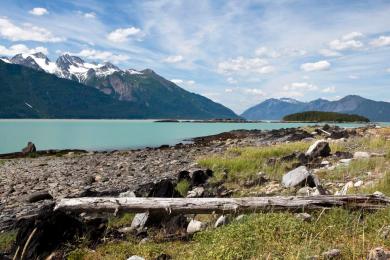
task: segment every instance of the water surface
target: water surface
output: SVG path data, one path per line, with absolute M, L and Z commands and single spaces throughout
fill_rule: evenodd
M 49 149 L 75 149 L 98 150 L 107 150 L 150 147 L 154 147 L 166 144 L 175 144 L 189 138 L 214 134 L 229 131 L 236 129 L 259 129 L 263 130 L 276 129 L 309 125 L 306 123 L 156 123 L 151 120 L 0 120 L 0 153 L 5 153 L 19 151 L 30 141 L 36 145 L 38 150 Z M 343 124 L 343 126 L 350 127 L 355 127 L 359 124 Z

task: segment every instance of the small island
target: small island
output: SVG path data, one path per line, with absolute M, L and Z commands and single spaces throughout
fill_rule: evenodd
M 340 122 L 338 123 L 345 122 L 369 122 L 371 121 L 367 118 L 363 116 L 352 114 L 345 114 L 334 112 L 311 111 L 305 111 L 307 112 L 303 112 L 291 114 L 284 117 L 283 116 L 283 121 L 290 122 Z

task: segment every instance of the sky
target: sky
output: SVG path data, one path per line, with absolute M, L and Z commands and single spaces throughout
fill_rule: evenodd
M 145 0 L 139 1 L 123 0 L 66 0 L 47 1 L 33 0 L 0 0 L 0 56 L 12 56 L 18 53 L 44 52 L 52 60 L 65 53 L 77 55 L 88 61 L 109 61 L 124 69 L 131 68 L 139 70 L 149 68 L 187 90 L 203 95 L 232 109 L 238 113 L 268 98 L 287 97 L 305 101 L 321 98 L 335 100 L 352 93 L 375 100 L 390 101 L 390 1 L 372 0 L 230 0 Z

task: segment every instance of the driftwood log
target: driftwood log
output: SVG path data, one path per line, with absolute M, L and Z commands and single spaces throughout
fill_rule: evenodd
M 150 212 L 174 214 L 179 213 L 189 214 L 224 213 L 247 213 L 277 211 L 297 211 L 321 209 L 335 207 L 342 207 L 355 210 L 363 209 L 368 210 L 376 210 L 385 208 L 390 206 L 390 198 L 386 197 L 359 195 L 349 195 L 347 196 L 305 196 L 307 197 L 293 196 L 257 197 L 235 198 L 136 198 L 90 197 L 62 199 L 56 203 L 55 210 L 69 212 L 84 212 L 105 213 L 129 212 L 138 213 L 148 211 Z

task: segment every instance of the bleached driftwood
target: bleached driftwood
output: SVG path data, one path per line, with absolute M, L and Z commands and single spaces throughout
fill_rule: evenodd
M 234 198 L 136 198 L 92 197 L 61 199 L 56 203 L 55 210 L 70 212 L 92 212 L 96 213 L 113 212 L 131 212 L 138 213 L 146 211 L 160 213 L 183 213 L 187 214 L 216 213 L 244 213 L 274 211 L 290 211 L 309 210 L 336 207 L 343 207 L 353 209 L 360 209 L 375 210 L 385 208 L 390 206 L 390 198 L 386 197 L 382 197 L 361 195 L 349 195 L 347 196 L 306 196 L 308 197 L 292 196 L 258 197 Z

